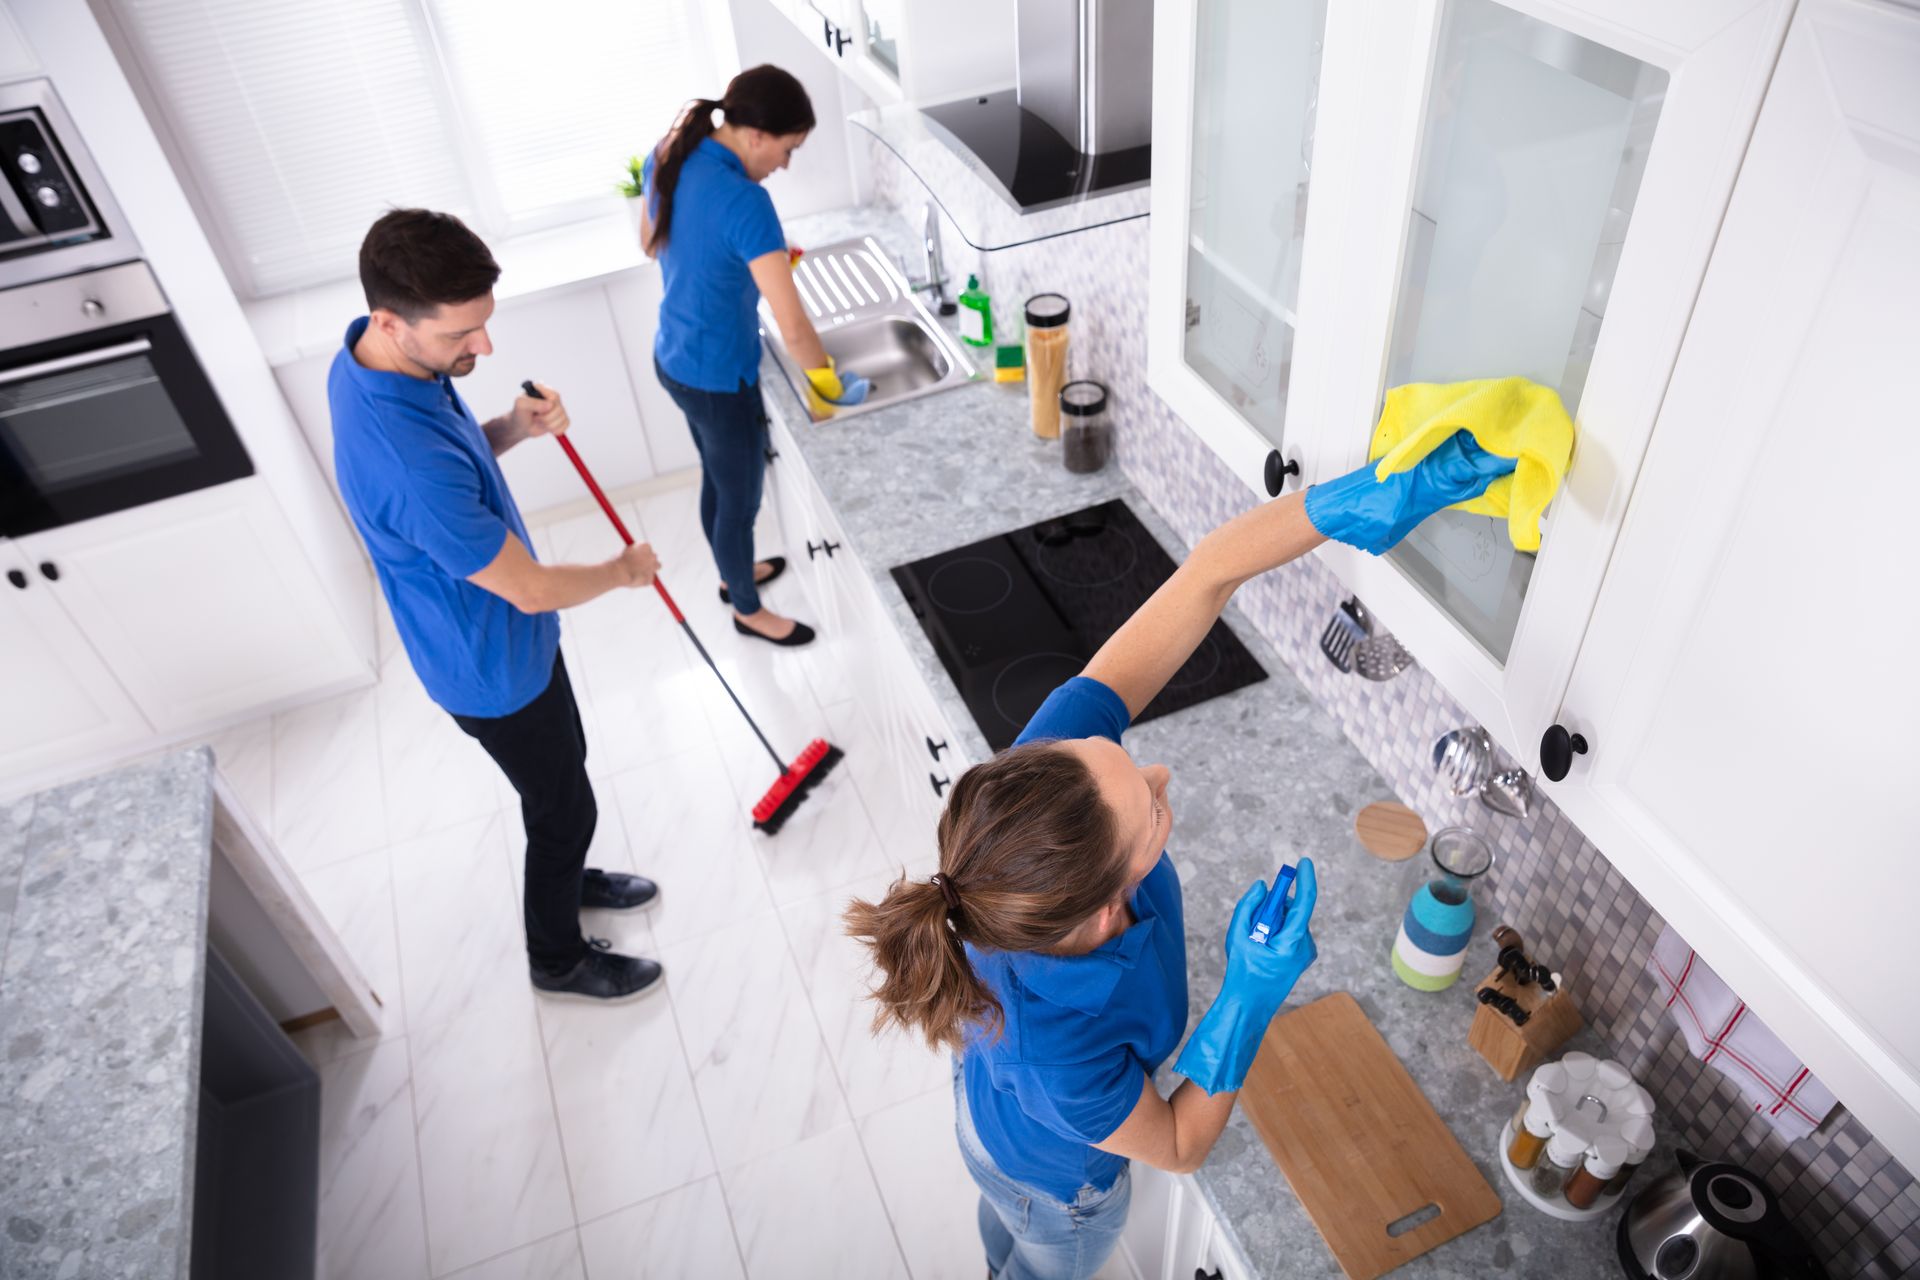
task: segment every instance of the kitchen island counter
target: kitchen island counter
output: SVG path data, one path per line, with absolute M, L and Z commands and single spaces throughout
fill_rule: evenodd
M 1271 877 L 1280 862 L 1313 856 L 1322 889 L 1313 927 L 1320 957 L 1289 1000 L 1289 1009 L 1336 990 L 1350 991 L 1506 1205 L 1500 1217 L 1408 1263 L 1395 1276 L 1444 1278 L 1486 1275 L 1597 1276 L 1614 1273 L 1613 1213 L 1582 1224 L 1561 1223 L 1524 1204 L 1499 1171 L 1495 1148 L 1521 1087 L 1501 1081 L 1467 1044 L 1475 979 L 1494 962 L 1483 911 L 1463 981 L 1438 995 L 1414 992 L 1392 975 L 1387 956 L 1417 873 L 1366 854 L 1352 834 L 1358 810 L 1395 794 L 1249 623 L 1230 606 L 1225 620 L 1267 672 L 1268 679 L 1131 729 L 1125 741 L 1137 760 L 1169 764 L 1175 825 L 1168 849 L 1182 879 L 1188 935 L 1190 1019 L 1196 1022 L 1217 991 L 1223 974 L 1222 937 L 1234 903 L 1253 879 Z M 1086 476 L 1064 470 L 1057 441 L 1040 441 L 1029 428 L 1027 384 L 985 381 L 834 422 L 812 423 L 770 358 L 761 366 L 769 409 L 786 426 L 948 724 L 974 761 L 990 755 L 984 739 L 889 572 L 894 566 L 1113 498 L 1123 499 L 1177 563 L 1189 551 L 1114 465 Z M 1243 1113 L 1238 1109 L 1195 1181 L 1256 1277 L 1338 1276 L 1340 1268 Z M 891 253 L 910 252 L 918 242 L 888 209 L 857 209 L 793 220 L 788 235 L 804 246 L 872 233 Z M 1166 1067 L 1159 1081 L 1163 1094 L 1178 1081 Z M 1600 1050 L 1589 1033 L 1569 1046 Z
M 202 746 L 32 795 L 0 808 L 0 932 L 6 955 L 0 973 L 0 1022 L 6 1049 L 0 1073 L 0 1273 L 8 1277 L 174 1277 L 188 1274 L 214 800 L 213 755 Z

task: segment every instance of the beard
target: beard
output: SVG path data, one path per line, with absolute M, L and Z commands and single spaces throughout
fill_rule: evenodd
M 476 367 L 478 356 L 473 354 L 469 354 L 458 358 L 449 368 L 438 371 L 449 377 L 462 377 L 471 373 Z

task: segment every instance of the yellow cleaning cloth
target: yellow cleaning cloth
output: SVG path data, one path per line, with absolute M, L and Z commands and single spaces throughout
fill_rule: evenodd
M 1410 384 L 1390 389 L 1370 446 L 1369 460 L 1378 460 L 1377 479 L 1408 470 L 1461 428 L 1470 431 L 1478 445 L 1487 452 L 1519 460 L 1515 471 L 1494 481 L 1481 496 L 1455 505 L 1455 509 L 1507 519 L 1509 535 L 1516 550 L 1533 552 L 1540 546 L 1540 516 L 1562 483 L 1572 450 L 1574 428 L 1556 392 L 1519 376 L 1441 384 Z

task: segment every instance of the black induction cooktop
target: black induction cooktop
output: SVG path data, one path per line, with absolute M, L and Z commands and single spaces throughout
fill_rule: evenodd
M 1050 691 L 1082 670 L 1095 651 L 1174 572 L 1175 564 L 1122 500 L 1114 500 L 896 567 L 891 572 L 992 749 L 1009 746 Z M 1146 721 L 1265 679 L 1265 670 L 1224 624 L 1216 622 L 1192 657 L 1134 722 Z

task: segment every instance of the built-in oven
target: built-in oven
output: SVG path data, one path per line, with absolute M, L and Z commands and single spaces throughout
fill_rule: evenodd
M 21 536 L 248 476 L 253 470 L 241 440 L 50 84 L 32 81 L 0 86 L 0 536 Z
M 253 468 L 231 423 L 146 264 L 135 262 L 0 292 L 0 535 L 21 536 L 251 475 Z

